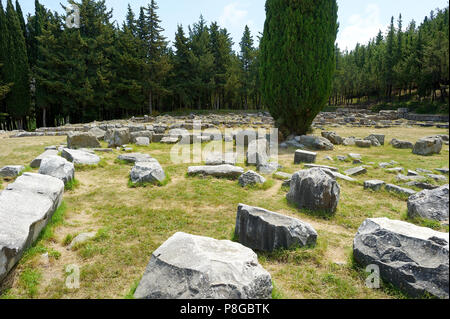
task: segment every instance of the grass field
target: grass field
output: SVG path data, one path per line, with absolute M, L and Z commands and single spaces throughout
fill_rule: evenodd
M 239 203 L 262 207 L 309 222 L 319 232 L 317 247 L 271 253 L 258 253 L 260 262 L 271 274 L 275 287 L 273 297 L 278 298 L 404 298 L 405 296 L 388 285 L 376 290 L 365 288 L 365 271 L 354 265 L 351 254 L 353 237 L 362 222 L 369 217 L 386 217 L 406 220 L 406 199 L 384 191 L 377 192 L 364 191 L 362 181 L 375 178 L 390 182 L 395 182 L 395 176 L 378 167 L 378 163 L 393 160 L 406 169 L 435 169 L 449 166 L 449 147 L 445 145 L 441 154 L 430 157 L 414 156 L 410 150 L 396 150 L 386 143 L 384 147 L 367 149 L 339 146 L 333 151 L 318 152 L 318 163 L 338 167 L 341 171 L 357 165 L 336 160 L 336 156 L 351 153 L 362 153 L 364 163 L 375 162 L 366 175 L 357 177 L 358 182 L 352 183 L 340 180 L 341 198 L 336 215 L 327 219 L 298 210 L 286 201 L 286 190 L 281 187 L 282 182 L 270 176 L 265 188 L 241 188 L 236 181 L 186 176 L 188 164 L 172 164 L 169 153 L 171 146 L 157 143 L 146 147 L 134 147 L 135 151 L 148 153 L 159 161 L 170 178 L 166 185 L 130 188 L 128 182 L 131 165 L 115 162 L 119 152 L 97 154 L 103 158 L 102 165 L 93 169 L 82 168 L 76 171 L 76 182 L 65 193 L 64 202 L 36 244 L 26 253 L 13 274 L 14 282 L 12 288 L 6 291 L 0 298 L 130 298 L 154 250 L 177 231 L 221 239 L 233 239 L 236 211 Z M 27 165 L 48 146 L 66 142 L 64 137 L 45 137 L 10 139 L 0 137 L 0 166 L 18 164 Z M 383 130 L 387 143 L 394 137 L 414 142 L 421 137 L 438 134 L 448 134 L 447 130 L 432 128 L 392 128 Z M 81 270 L 80 289 L 71 290 L 65 287 L 66 274 L 65 267 L 71 264 L 77 264 Z M 279 160 L 284 172 L 293 173 L 302 169 L 302 165 L 293 165 L 294 149 L 280 151 Z M 379 130 L 367 128 L 332 128 L 342 136 L 364 137 Z M 69 251 L 67 246 L 78 233 L 96 231 L 98 236 Z M 442 231 L 449 231 L 434 223 L 426 224 Z M 0 191 L 9 182 L 4 180 L 0 185 Z M 328 154 L 334 161 L 324 160 Z M 48 252 L 48 259 L 41 256 Z

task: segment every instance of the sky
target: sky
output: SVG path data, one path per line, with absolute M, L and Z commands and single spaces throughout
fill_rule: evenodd
M 162 22 L 162 26 L 165 30 L 164 33 L 168 40 L 172 42 L 178 24 L 182 24 L 186 28 L 196 22 L 201 13 L 208 22 L 217 21 L 221 27 L 226 27 L 235 42 L 234 49 L 238 49 L 245 25 L 248 25 L 255 39 L 259 32 L 263 32 L 265 16 L 265 0 L 158 0 L 159 9 L 158 13 Z M 418 24 L 433 10 L 437 8 L 443 8 L 449 5 L 448 0 L 374 0 L 370 1 L 358 0 L 338 0 L 339 10 L 338 14 L 340 26 L 337 41 L 340 48 L 350 50 L 354 48 L 358 42 L 365 44 L 378 33 L 380 29 L 385 32 L 390 22 L 391 16 L 395 16 L 396 21 L 401 12 L 403 19 L 403 24 L 405 28 L 413 18 Z M 127 10 L 127 4 L 130 3 L 134 12 L 138 14 L 140 7 L 148 4 L 150 0 L 106 0 L 107 8 L 113 8 L 113 17 L 121 25 Z M 60 3 L 67 4 L 67 0 L 39 0 L 48 8 L 62 12 Z M 34 13 L 34 0 L 19 0 L 25 15 Z M 0 0 L 5 4 L 6 0 Z

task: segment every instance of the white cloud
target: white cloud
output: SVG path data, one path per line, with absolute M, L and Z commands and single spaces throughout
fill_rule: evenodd
M 367 4 L 364 14 L 355 14 L 350 17 L 348 21 L 341 21 L 341 27 L 345 25 L 345 27 L 339 31 L 337 42 L 341 50 L 353 50 L 357 43 L 364 44 L 377 35 L 379 30 L 383 32 L 385 31 L 387 26 L 383 25 L 380 20 L 380 7 L 376 4 Z
M 230 28 L 243 27 L 244 23 L 248 16 L 248 11 L 241 7 L 238 2 L 234 2 L 229 4 L 224 7 L 223 12 L 219 19 L 219 24 Z M 252 21 L 247 21 L 247 24 L 252 23 Z

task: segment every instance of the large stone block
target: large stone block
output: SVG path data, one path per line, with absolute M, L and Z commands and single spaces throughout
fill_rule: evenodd
M 435 220 L 440 221 L 449 221 L 449 184 L 432 190 L 424 190 L 412 196 L 408 200 L 408 216 L 413 218 L 416 217 Z
M 271 252 L 281 248 L 288 249 L 312 245 L 316 243 L 317 237 L 317 233 L 312 226 L 297 219 L 286 216 L 260 208 L 239 204 L 237 214 L 235 232 L 239 242 L 250 248 L 262 251 L 267 251 Z
M 419 155 L 425 155 L 423 156 L 429 155 L 438 154 L 441 152 L 443 143 L 442 144 L 442 139 L 438 137 L 427 137 L 425 138 L 419 139 L 414 146 L 413 151 L 414 154 Z
M 244 173 L 244 169 L 241 167 L 230 165 L 224 164 L 226 165 L 206 166 L 192 166 L 188 168 L 188 175 L 192 176 L 197 175 L 210 176 L 236 179 Z
M 67 144 L 68 148 L 72 149 L 87 148 L 97 148 L 101 146 L 97 138 L 93 133 L 87 132 L 69 132 L 67 136 Z
M 64 190 L 64 185 L 62 181 L 53 177 L 39 174 L 29 173 L 25 173 L 13 183 L 8 185 L 6 189 L 0 193 L 0 285 L 5 278 L 21 258 L 25 250 L 31 246 L 36 240 L 42 230 L 47 224 L 55 211 L 61 203 Z
M 272 287 L 271 276 L 258 262 L 257 255 L 250 249 L 240 244 L 225 240 L 220 241 L 210 238 L 180 233 L 176 233 L 165 242 L 153 253 L 145 272 L 133 296 L 138 299 L 267 299 L 271 298 Z
M 364 221 L 354 239 L 353 250 L 355 260 L 363 266 L 374 265 L 379 266 L 381 278 L 406 292 L 413 297 L 421 297 L 425 292 L 440 298 L 449 298 L 449 234 L 436 231 L 429 228 L 421 227 L 401 221 L 392 220 L 385 218 L 377 218 Z
M 299 209 L 306 209 L 314 211 L 322 211 L 331 214 L 335 213 L 339 201 L 340 193 L 340 187 L 334 176 L 330 171 L 318 168 L 311 168 L 313 169 L 299 171 L 292 176 L 289 193 L 287 195 L 287 201 L 294 203 Z

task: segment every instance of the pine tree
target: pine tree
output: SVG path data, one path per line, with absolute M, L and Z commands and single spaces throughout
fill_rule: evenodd
M 145 8 L 142 10 L 145 12 L 144 17 L 143 31 L 145 31 L 144 42 L 146 69 L 144 88 L 147 94 L 148 100 L 148 106 L 149 114 L 152 114 L 154 109 L 154 101 L 158 101 L 158 98 L 168 93 L 167 89 L 163 85 L 164 82 L 171 67 L 169 62 L 169 58 L 167 54 L 167 43 L 165 37 L 161 34 L 164 30 L 160 25 L 161 21 L 158 16 L 156 11 L 159 9 L 155 0 L 151 0 L 151 3 Z
M 392 17 L 386 40 L 385 73 L 386 95 L 390 99 L 392 95 L 394 78 L 395 54 L 395 36 L 394 17 Z
M 134 12 L 133 12 L 131 7 L 129 3 L 127 9 L 127 13 L 123 27 L 123 30 L 124 32 L 129 31 L 133 37 L 137 36 L 137 24 L 136 26 L 137 21 L 136 21 Z
M 244 106 L 245 109 L 248 109 L 248 97 L 251 85 L 250 80 L 251 82 L 250 76 L 252 65 L 254 61 L 255 54 L 255 50 L 253 46 L 254 42 L 250 30 L 246 24 L 242 39 L 240 43 L 240 57 L 242 72 L 243 77 L 242 82 Z
M 182 25 L 178 25 L 177 31 L 175 35 L 175 43 L 174 41 L 175 53 L 173 59 L 173 79 L 172 81 L 173 85 L 172 89 L 179 108 L 190 106 L 192 102 L 191 91 L 191 71 L 190 62 L 191 56 L 189 40 L 186 36 Z
M 208 108 L 211 104 L 211 92 L 214 87 L 214 79 L 213 75 L 214 63 L 214 56 L 211 50 L 209 29 L 203 16 L 201 14 L 199 21 L 194 24 L 192 28 L 189 27 L 189 31 L 192 53 L 190 57 L 190 64 L 192 68 L 192 86 L 195 91 L 195 95 L 194 97 L 197 103 L 197 109 Z
M 142 47 L 142 41 L 138 38 L 137 31 L 136 22 L 134 18 L 134 14 L 129 5 L 126 20 L 120 32 L 118 32 L 118 37 L 115 46 L 114 63 L 112 63 L 114 76 L 115 80 L 112 84 L 112 89 L 114 93 L 113 102 L 114 100 L 114 109 L 108 118 L 114 118 L 127 116 L 130 114 L 143 114 L 144 99 L 142 84 L 142 62 L 139 48 Z
M 263 37 L 261 43 L 261 71 L 262 91 L 264 103 L 268 107 L 283 135 L 293 134 L 306 134 L 312 122 L 318 113 L 325 107 L 331 88 L 335 67 L 334 44 L 336 39 L 338 26 L 337 21 L 337 5 L 336 0 L 325 0 L 321 1 L 307 0 L 298 1 L 272 0 L 266 0 L 266 18 Z
M 224 102 L 224 96 L 226 80 L 226 74 L 230 64 L 230 58 L 232 54 L 232 47 L 233 43 L 226 29 L 221 29 L 217 23 L 218 22 L 213 22 L 209 28 L 211 48 L 211 52 L 214 58 L 213 69 L 213 81 L 214 85 L 213 92 L 213 101 L 214 109 L 219 109 Z

